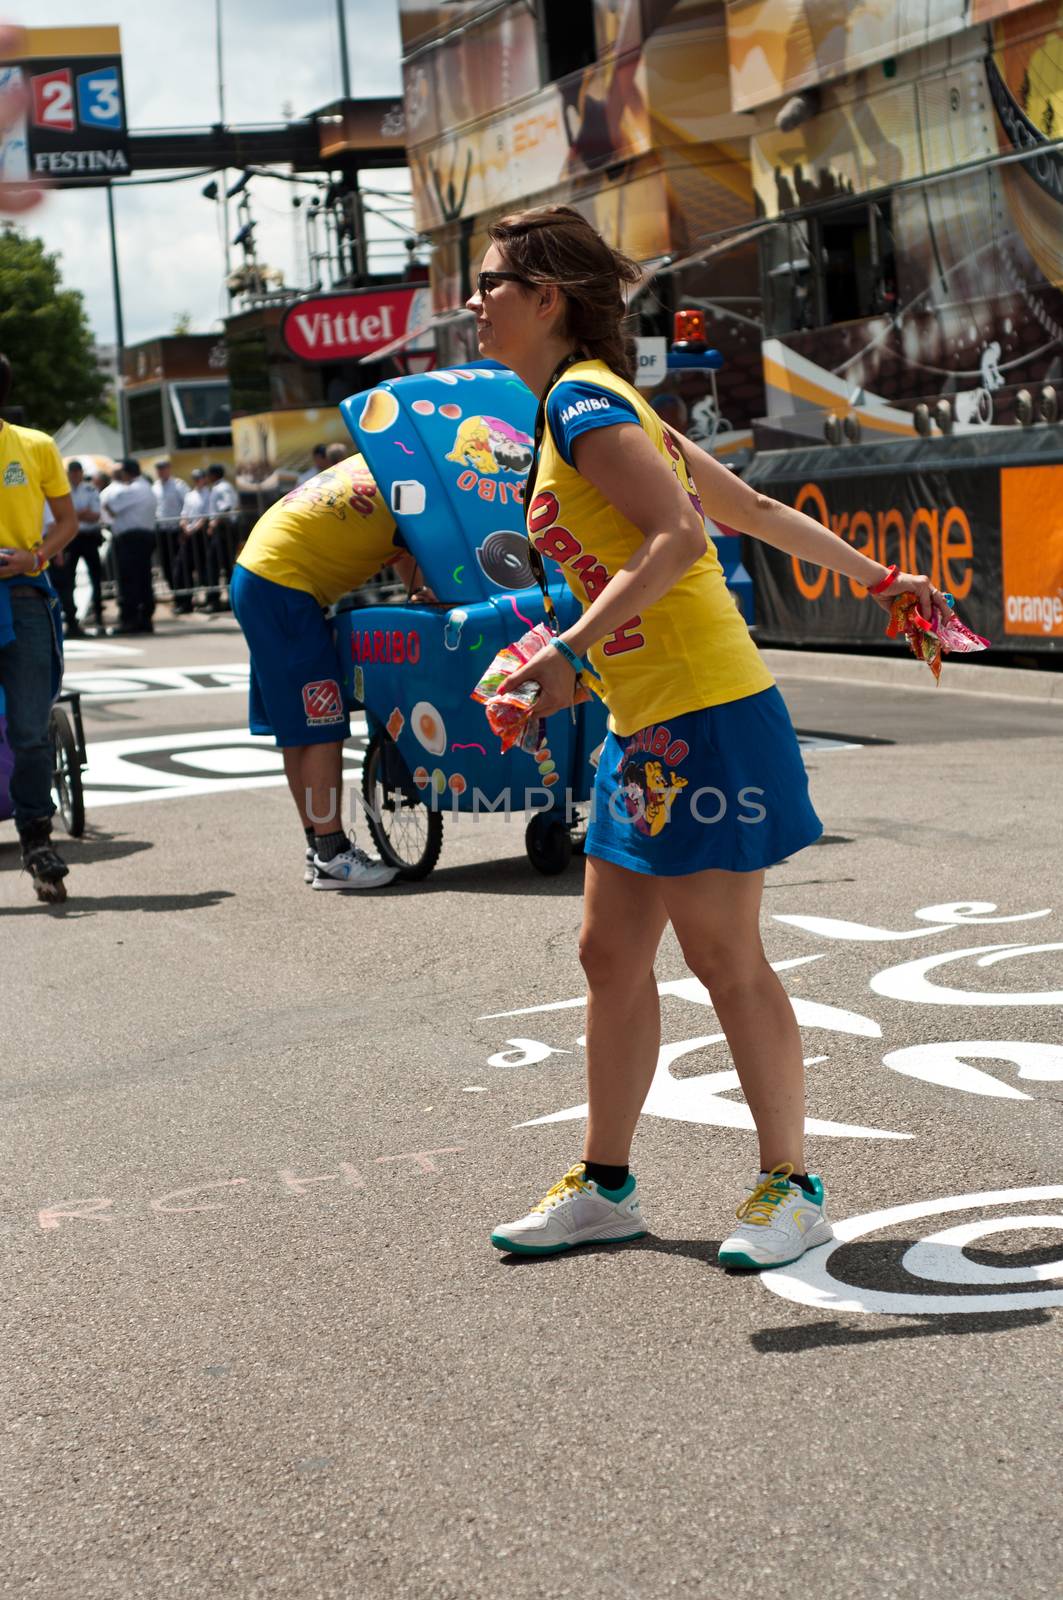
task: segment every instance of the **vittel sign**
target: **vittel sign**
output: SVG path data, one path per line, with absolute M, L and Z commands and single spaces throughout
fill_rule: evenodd
M 424 292 L 422 286 L 339 294 L 318 295 L 299 301 L 288 309 L 281 327 L 281 338 L 290 352 L 302 361 L 333 362 L 370 355 L 408 332 L 417 322 L 411 317 L 416 297 Z

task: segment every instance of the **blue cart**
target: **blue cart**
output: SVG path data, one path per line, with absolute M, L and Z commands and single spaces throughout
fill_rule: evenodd
M 548 720 L 548 745 L 534 755 L 514 749 L 504 755 L 471 691 L 497 652 L 544 618 L 544 603 L 529 566 L 522 493 L 532 457 L 535 400 L 524 384 L 506 369 L 480 364 L 395 379 L 343 402 L 343 416 L 395 518 L 402 542 L 415 557 L 439 605 L 388 604 L 338 611 L 334 618 L 346 703 L 365 709 L 370 737 L 363 768 L 363 793 L 370 830 L 381 856 L 409 880 L 427 877 L 440 857 L 445 813 L 530 813 L 525 839 L 529 860 L 543 874 L 562 872 L 580 843 L 580 807 L 590 799 L 597 751 L 605 737 L 606 713 L 598 699 Z M 579 609 L 556 565 L 548 562 L 549 588 L 563 629 L 576 620 Z

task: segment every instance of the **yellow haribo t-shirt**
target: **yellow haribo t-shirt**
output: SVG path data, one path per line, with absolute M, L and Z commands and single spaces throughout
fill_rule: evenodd
M 612 730 L 622 737 L 688 712 L 741 699 L 772 687 L 774 680 L 761 659 L 726 583 L 715 547 L 707 534 L 705 553 L 660 601 L 634 616 L 589 650 L 588 658 L 600 675 Z M 529 536 L 539 552 L 558 561 L 571 590 L 585 610 L 645 539 L 572 464 L 571 445 L 580 432 L 595 426 L 639 423 L 703 515 L 684 459 L 657 416 L 638 391 L 599 360 L 581 360 L 569 367 L 547 397 L 546 422 L 534 495 L 527 517 Z
M 53 440 L 45 433 L 4 422 L 0 427 L 0 545 L 7 548 L 32 549 L 41 541 L 45 498 L 56 499 L 70 494 L 70 485 L 58 450 Z
M 396 524 L 361 454 L 354 455 L 308 480 L 270 507 L 254 527 L 238 559 L 238 564 L 277 585 L 309 592 L 324 606 L 332 605 L 343 594 L 362 585 L 396 554 Z

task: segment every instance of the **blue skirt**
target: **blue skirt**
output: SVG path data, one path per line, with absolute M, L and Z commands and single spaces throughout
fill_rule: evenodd
M 780 692 L 774 687 L 732 702 L 684 714 L 625 737 L 607 735 L 598 767 L 585 853 L 650 876 L 682 876 L 710 869 L 749 872 L 769 867 L 815 841 L 824 830 L 809 798 L 807 775 L 790 717 Z

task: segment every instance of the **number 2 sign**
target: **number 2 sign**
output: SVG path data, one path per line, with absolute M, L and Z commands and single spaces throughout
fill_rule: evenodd
M 46 73 L 37 75 L 31 78 L 32 100 L 32 118 L 34 126 L 53 132 L 75 132 L 75 122 L 72 77 L 70 69 L 59 69 Z

